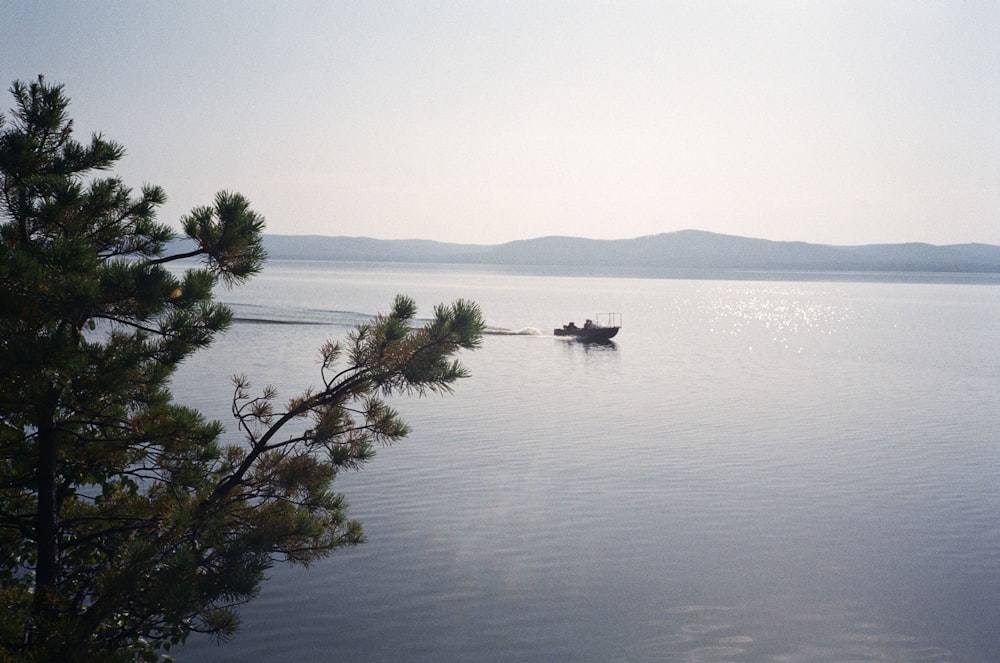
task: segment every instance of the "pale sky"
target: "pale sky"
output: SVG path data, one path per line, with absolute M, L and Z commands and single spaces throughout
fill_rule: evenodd
M 96 131 L 125 145 L 128 154 L 116 171 L 135 189 L 147 182 L 164 186 L 169 199 L 159 217 L 170 223 L 223 189 L 242 192 L 267 219 L 269 233 L 342 235 L 486 244 L 551 235 L 614 239 L 693 228 L 736 235 L 833 244 L 1000 242 L 1000 1 L 865 0 L 716 2 L 537 0 L 259 2 L 250 0 L 145 2 L 0 0 L 0 84 L 37 77 L 65 84 L 80 139 Z M 13 99 L 4 91 L 1 107 L 10 109 Z

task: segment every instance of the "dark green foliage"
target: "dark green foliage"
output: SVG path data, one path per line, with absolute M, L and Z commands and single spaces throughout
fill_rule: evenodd
M 161 189 L 147 185 L 137 195 L 115 177 L 95 178 L 93 172 L 110 169 L 124 149 L 96 135 L 86 145 L 75 142 L 62 88 L 39 81 L 12 85 L 16 108 L 0 121 L 0 609 L 0 660 L 155 660 L 160 652 L 197 630 L 227 639 L 238 627 L 236 608 L 256 595 L 267 568 L 280 559 L 306 564 L 363 539 L 359 524 L 347 519 L 345 500 L 330 489 L 339 470 L 361 467 L 381 445 L 405 436 L 408 428 L 380 398 L 396 393 L 445 391 L 466 372 L 453 355 L 479 346 L 483 325 L 480 309 L 465 300 L 436 308 L 431 322 L 414 327 L 415 302 L 399 296 L 390 313 L 360 327 L 346 342 L 322 347 L 322 386 L 278 406 L 273 388 L 253 396 L 247 377 L 234 377 L 233 415 L 245 439 L 237 444 L 221 444 L 223 426 L 173 402 L 167 386 L 176 366 L 230 325 L 231 311 L 213 300 L 213 287 L 240 283 L 262 269 L 261 219 L 240 194 L 220 192 L 212 205 L 196 209 L 182 220 L 184 232 L 198 247 L 187 254 L 165 255 L 173 231 L 155 220 L 155 209 L 166 199 Z M 197 256 L 204 265 L 176 274 L 165 263 Z

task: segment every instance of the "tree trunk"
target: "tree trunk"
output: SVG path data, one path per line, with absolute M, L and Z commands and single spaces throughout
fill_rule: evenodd
M 50 621 L 55 617 L 56 607 L 58 567 L 59 552 L 58 507 L 56 495 L 57 479 L 57 437 L 54 420 L 54 407 L 48 406 L 39 414 L 38 445 L 38 460 L 36 472 L 37 492 L 37 556 L 33 612 L 44 621 Z

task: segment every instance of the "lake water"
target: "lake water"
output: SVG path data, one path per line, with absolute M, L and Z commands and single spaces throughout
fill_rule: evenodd
M 370 542 L 304 569 L 278 564 L 257 599 L 243 608 L 243 628 L 234 641 L 220 646 L 198 637 L 173 655 L 183 661 L 997 661 L 1000 652 L 1000 287 L 994 278 L 968 283 L 755 280 L 749 276 L 720 280 L 553 276 L 487 268 L 275 262 L 251 284 L 221 295 L 241 318 L 222 339 L 183 368 L 174 383 L 177 396 L 227 423 L 231 374 L 242 373 L 289 396 L 318 381 L 316 350 L 326 338 L 341 338 L 355 324 L 387 308 L 396 292 L 411 295 L 427 316 L 434 304 L 464 297 L 479 302 L 492 329 L 480 350 L 462 355 L 473 376 L 458 383 L 454 395 L 396 401 L 414 432 L 396 446 L 383 449 L 365 471 L 337 478 Z M 589 345 L 551 336 L 552 328 L 606 311 L 622 312 L 623 328 L 613 345 Z

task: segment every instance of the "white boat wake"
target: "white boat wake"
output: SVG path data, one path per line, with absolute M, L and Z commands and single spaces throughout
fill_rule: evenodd
M 517 330 L 501 327 L 487 326 L 484 330 L 484 334 L 490 335 L 513 336 L 538 336 L 542 335 L 541 331 L 532 327 L 524 327 Z

